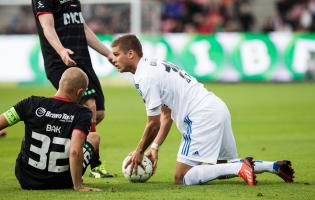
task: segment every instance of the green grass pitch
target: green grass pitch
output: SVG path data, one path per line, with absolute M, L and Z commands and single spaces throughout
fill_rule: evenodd
M 213 91 L 225 101 L 231 110 L 232 122 L 240 157 L 251 155 L 258 159 L 270 160 L 283 159 L 291 159 L 296 173 L 296 178 L 293 184 L 284 183 L 279 177 L 266 173 L 257 175 L 258 183 L 256 187 L 249 187 L 239 178 L 212 181 L 205 185 L 188 187 L 182 186 L 176 186 L 172 183 L 176 156 L 180 140 L 180 135 L 174 125 L 168 138 L 161 148 L 157 172 L 147 183 L 141 184 L 130 183 L 121 175 L 121 164 L 124 157 L 135 148 L 138 141 L 141 136 L 146 120 L 144 105 L 137 91 L 133 87 L 103 86 L 106 97 L 106 119 L 98 126 L 98 130 L 101 134 L 101 156 L 105 159 L 108 170 L 118 176 L 110 179 L 92 179 L 85 175 L 84 182 L 88 185 L 102 188 L 102 192 L 95 193 L 91 192 L 83 193 L 74 192 L 70 190 L 28 191 L 21 190 L 14 174 L 15 160 L 20 149 L 24 126 L 21 122 L 13 127 L 7 129 L 8 135 L 0 139 L 0 199 L 76 199 L 89 199 L 93 200 L 104 199 L 217 199 L 315 199 L 315 84 L 300 83 L 290 84 L 246 84 L 207 84 L 206 88 Z M 17 87 L 0 86 L 0 113 L 4 112 L 9 107 L 24 97 L 31 95 L 51 96 L 56 91 L 50 86 L 37 87 L 33 86 Z

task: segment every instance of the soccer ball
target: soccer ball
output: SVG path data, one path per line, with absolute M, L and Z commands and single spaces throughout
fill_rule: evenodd
M 125 178 L 132 182 L 146 182 L 152 175 L 153 170 L 152 163 L 148 157 L 144 155 L 142 162 L 143 167 L 144 165 L 144 171 L 143 168 L 140 166 L 138 166 L 136 175 L 134 171 L 131 175 L 131 165 L 127 165 L 129 166 L 126 168 L 124 168 L 127 162 L 131 159 L 131 155 L 129 155 L 123 160 L 122 167 L 122 172 Z

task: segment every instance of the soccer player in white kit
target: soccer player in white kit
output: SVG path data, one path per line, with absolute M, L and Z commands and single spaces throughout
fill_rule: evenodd
M 278 175 L 287 182 L 292 182 L 294 170 L 291 167 L 291 162 L 286 160 L 272 162 L 262 161 L 256 161 L 255 171 L 253 158 L 248 157 L 242 160 L 238 159 L 238 155 L 231 125 L 231 119 L 229 111 L 227 107 L 223 101 L 213 93 L 206 90 L 203 85 L 179 67 L 171 63 L 155 59 L 143 58 L 142 47 L 136 36 L 128 34 L 116 39 L 112 44 L 113 53 L 116 57 L 114 61 L 115 67 L 121 72 L 130 72 L 134 74 L 134 80 L 135 86 L 143 98 L 145 103 L 148 120 L 142 137 L 136 149 L 133 153 L 129 163 L 132 169 L 136 170 L 137 166 L 141 164 L 145 150 L 152 144 L 148 154 L 153 163 L 154 170 L 156 169 L 158 157 L 158 148 L 164 141 L 171 127 L 173 120 L 176 124 L 183 136 L 178 153 L 177 158 L 175 174 L 175 183 L 188 185 L 205 183 L 216 178 L 238 176 L 242 178 L 248 185 L 252 186 L 256 184 L 255 173 L 268 171 Z M 216 164 L 221 161 L 227 162 L 223 164 Z

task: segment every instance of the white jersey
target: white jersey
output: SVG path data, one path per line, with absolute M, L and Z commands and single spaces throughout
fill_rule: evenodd
M 182 134 L 186 130 L 187 116 L 191 113 L 203 109 L 204 105 L 204 100 L 211 96 L 214 96 L 213 93 L 207 91 L 201 83 L 200 83 L 194 78 L 185 72 L 184 70 L 173 64 L 168 62 L 154 59 L 142 58 L 141 59 L 138 64 L 134 79 L 135 86 L 139 91 L 144 100 L 148 116 L 153 116 L 161 113 L 152 113 L 151 110 L 165 104 L 172 110 L 171 114 L 174 121 Z

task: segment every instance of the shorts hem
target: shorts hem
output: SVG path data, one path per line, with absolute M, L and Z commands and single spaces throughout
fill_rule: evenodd
M 202 164 L 216 164 L 217 161 L 211 162 L 207 161 L 203 159 L 198 159 L 186 157 L 180 156 L 177 157 L 177 162 L 180 162 L 186 164 L 190 166 L 196 166 Z

